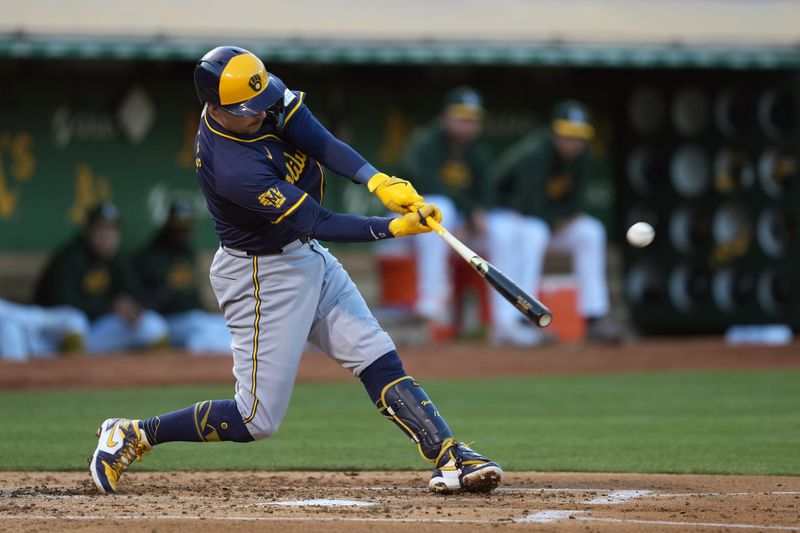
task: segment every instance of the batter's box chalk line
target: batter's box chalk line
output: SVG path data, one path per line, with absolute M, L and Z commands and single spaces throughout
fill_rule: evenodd
M 278 506 L 301 507 L 309 506 L 314 507 L 367 507 L 374 506 L 375 503 L 354 500 L 338 499 L 308 499 L 304 500 L 282 500 L 258 503 L 255 505 L 262 506 Z
M 648 490 L 615 490 L 604 496 L 601 496 L 585 501 L 586 504 L 603 505 L 614 505 L 624 503 L 631 500 L 643 497 L 651 496 L 655 492 Z
M 576 510 L 546 510 L 537 512 L 516 520 L 517 523 L 552 523 L 570 519 L 579 521 L 626 524 L 647 525 L 678 526 L 683 528 L 698 527 L 711 527 L 737 529 L 774 530 L 789 531 L 796 531 L 800 526 L 782 526 L 768 525 L 703 522 L 693 522 L 632 519 L 582 516 L 588 511 Z
M 546 510 L 544 511 L 540 511 L 515 520 L 515 522 L 522 523 L 547 523 L 558 522 L 566 519 L 575 518 L 584 511 L 577 510 Z

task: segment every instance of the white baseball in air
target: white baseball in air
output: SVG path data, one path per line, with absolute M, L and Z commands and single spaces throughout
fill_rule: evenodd
M 626 237 L 629 243 L 634 247 L 641 248 L 648 246 L 653 240 L 655 236 L 655 231 L 653 227 L 646 222 L 638 222 L 634 224 L 627 230 Z

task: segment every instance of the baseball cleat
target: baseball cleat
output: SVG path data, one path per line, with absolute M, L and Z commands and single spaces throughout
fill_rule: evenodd
M 428 487 L 430 492 L 434 492 L 442 494 L 451 494 L 463 491 L 478 493 L 488 493 L 495 489 L 502 481 L 503 471 L 499 465 L 474 451 L 464 444 L 454 441 L 444 443 Z
M 114 492 L 121 476 L 135 460 L 141 461 L 143 453 L 149 452 L 151 448 L 138 425 L 139 421 L 119 418 L 106 419 L 96 432 L 98 446 L 89 460 L 89 469 L 95 484 L 100 491 L 105 494 Z

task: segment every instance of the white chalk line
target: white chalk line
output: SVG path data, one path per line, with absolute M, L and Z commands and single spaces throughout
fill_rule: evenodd
M 578 510 L 548 510 L 536 512 L 515 521 L 519 523 L 553 523 L 562 521 L 566 519 L 572 519 L 578 521 L 646 525 L 657 525 L 691 527 L 711 527 L 741 529 L 778 530 L 796 530 L 799 526 L 785 526 L 750 524 L 740 524 L 705 522 L 650 520 L 583 516 L 588 511 Z
M 654 492 L 650 490 L 615 490 L 604 496 L 599 496 L 585 501 L 584 504 L 599 505 L 615 505 L 624 503 L 637 498 L 647 497 L 654 494 Z
M 769 496 L 792 495 L 800 495 L 800 491 L 773 491 L 771 492 L 714 492 L 692 493 L 653 493 L 648 497 L 658 498 L 681 497 L 718 497 L 741 496 Z
M 549 523 L 561 521 L 570 517 L 583 512 L 584 511 L 570 510 L 547 510 L 543 511 L 540 511 L 515 520 L 518 523 Z
M 316 507 L 368 507 L 376 505 L 376 503 L 353 500 L 337 499 L 326 499 L 285 500 L 280 500 L 265 502 L 257 502 L 255 506 L 274 506 L 297 507 L 303 507 L 307 506 Z
M 740 529 L 775 530 L 790 531 L 796 530 L 800 528 L 800 524 L 792 526 L 760 525 L 756 524 L 740 524 L 705 522 L 693 522 L 673 521 L 651 520 L 629 519 L 616 518 L 590 517 L 575 515 L 574 520 L 584 521 L 626 524 L 649 525 L 658 525 L 688 527 L 710 527 Z

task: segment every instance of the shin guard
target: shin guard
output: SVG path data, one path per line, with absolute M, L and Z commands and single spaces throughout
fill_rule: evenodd
M 442 445 L 448 439 L 452 440 L 453 436 L 451 430 L 422 387 L 411 376 L 405 376 L 390 383 L 383 388 L 380 399 L 376 403 L 380 412 L 404 431 L 417 445 L 420 454 L 425 460 L 433 462 L 440 456 Z

